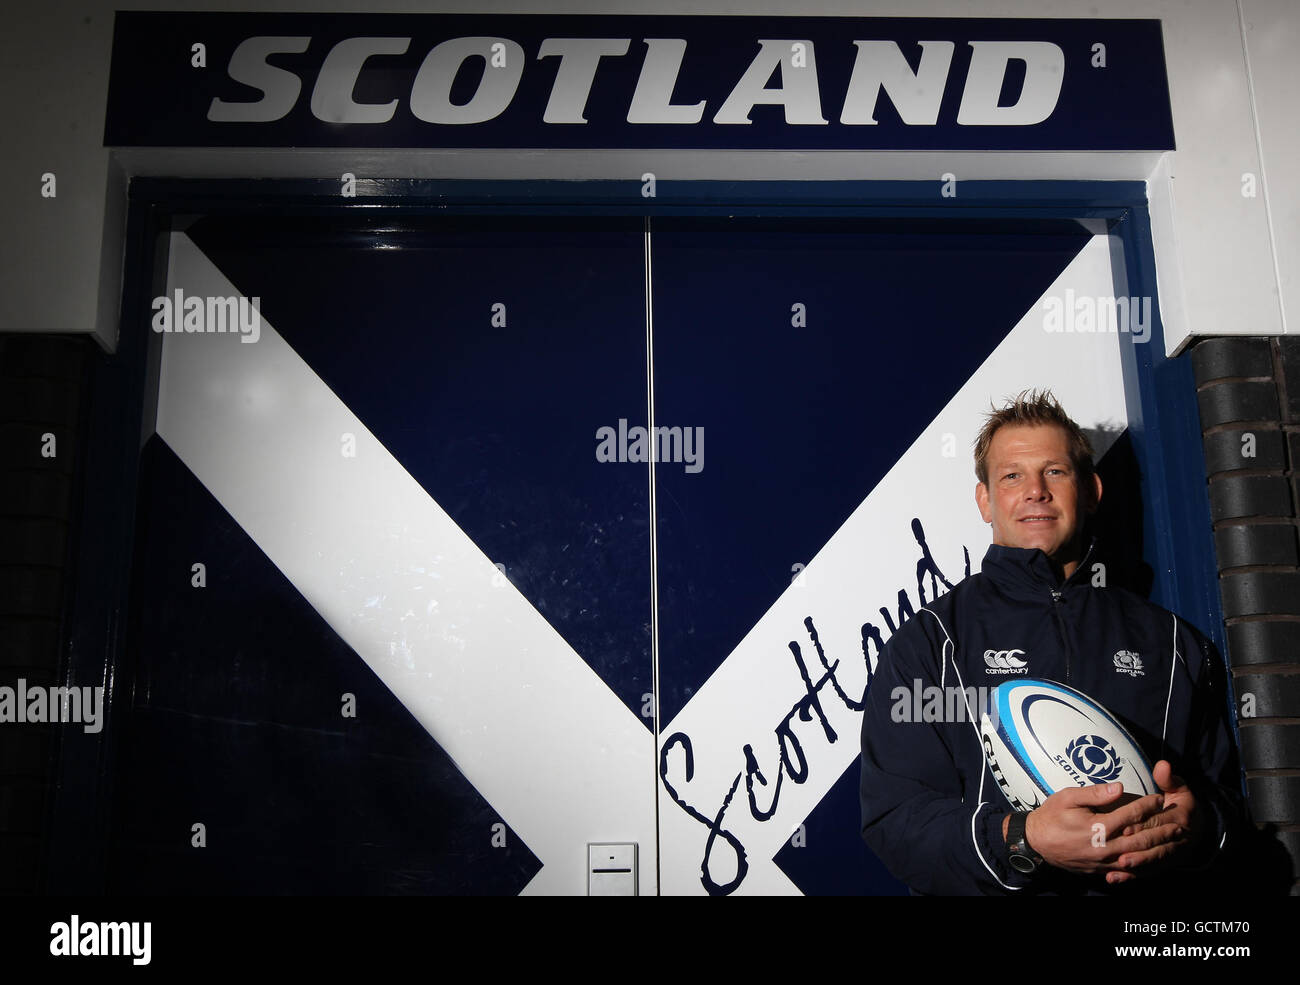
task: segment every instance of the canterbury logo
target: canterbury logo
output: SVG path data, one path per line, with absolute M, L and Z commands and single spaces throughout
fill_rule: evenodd
M 1027 662 L 1018 657 L 1023 654 L 1024 650 L 984 650 L 984 663 L 1001 671 L 1020 671 L 1029 666 Z

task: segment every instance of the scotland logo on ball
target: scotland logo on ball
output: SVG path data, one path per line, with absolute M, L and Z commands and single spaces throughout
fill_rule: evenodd
M 1122 765 L 1118 754 L 1112 745 L 1100 736 L 1094 735 L 1084 735 L 1078 737 L 1069 744 L 1066 751 L 1070 760 L 1079 771 L 1093 783 L 1107 783 L 1120 775 Z
M 1102 705 L 1078 691 L 1053 681 L 1027 678 L 1001 684 L 991 693 L 991 709 L 981 717 L 981 736 L 988 765 L 1009 803 L 1018 810 L 1032 810 L 1052 794 L 1063 789 L 1117 781 L 1122 783 L 1125 793 L 1140 796 L 1158 792 L 1148 760 L 1126 729 Z

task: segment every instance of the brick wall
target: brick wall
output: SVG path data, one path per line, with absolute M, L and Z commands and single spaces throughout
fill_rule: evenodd
M 1204 340 L 1192 349 L 1230 663 L 1238 704 L 1238 718 L 1249 802 L 1257 824 L 1276 826 L 1277 838 L 1291 855 L 1293 876 L 1300 866 L 1300 512 L 1300 339 L 1235 337 Z M 1300 881 L 1291 890 L 1300 896 Z
M 65 662 L 61 660 L 64 614 L 69 602 L 79 500 L 77 478 L 94 344 L 84 336 L 0 335 L 0 686 L 15 687 L 19 678 L 34 686 L 64 685 Z M 28 894 L 40 891 L 44 841 L 61 728 L 77 727 L 35 723 L 0 723 L 0 893 Z

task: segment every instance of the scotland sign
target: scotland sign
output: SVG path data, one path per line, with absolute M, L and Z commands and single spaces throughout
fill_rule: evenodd
M 117 12 L 105 143 L 129 146 L 646 148 L 972 150 L 1166 150 L 1175 147 L 1160 24 L 1153 20 L 446 15 Z

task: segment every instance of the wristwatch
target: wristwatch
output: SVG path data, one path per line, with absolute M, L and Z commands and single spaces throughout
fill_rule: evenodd
M 1026 826 L 1027 812 L 1016 811 L 1011 814 L 1009 820 L 1006 841 L 1008 860 L 1014 870 L 1026 875 L 1034 873 L 1039 867 L 1044 859 L 1029 846 L 1026 835 Z

